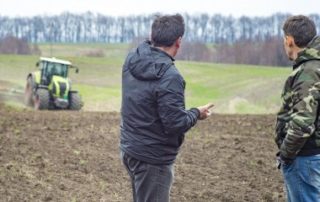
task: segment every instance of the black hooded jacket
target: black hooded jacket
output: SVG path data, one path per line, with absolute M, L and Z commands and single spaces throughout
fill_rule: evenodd
M 184 133 L 196 124 L 200 112 L 196 109 L 186 110 L 184 97 L 185 81 L 176 68 L 174 64 L 174 59 L 160 49 L 151 46 L 150 42 L 146 41 L 139 46 L 134 52 L 129 53 L 123 66 L 122 79 L 122 98 L 121 121 L 121 126 L 120 149 L 136 159 L 152 164 L 172 164 L 184 139 Z

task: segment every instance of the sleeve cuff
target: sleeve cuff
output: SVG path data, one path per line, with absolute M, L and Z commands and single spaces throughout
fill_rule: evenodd
M 194 112 L 196 114 L 197 120 L 200 116 L 200 110 L 197 108 L 191 108 L 190 111 Z

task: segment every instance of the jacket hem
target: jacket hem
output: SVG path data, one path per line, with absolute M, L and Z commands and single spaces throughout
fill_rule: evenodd
M 137 154 L 133 152 L 131 152 L 127 150 L 120 146 L 120 150 L 130 156 L 140 161 L 151 164 L 156 165 L 169 165 L 174 163 L 175 161 L 175 159 L 168 161 L 160 161 L 159 159 L 155 159 L 147 158 L 143 156 Z
M 320 148 L 314 148 L 316 149 L 301 150 L 298 154 L 297 156 L 310 156 L 320 154 Z

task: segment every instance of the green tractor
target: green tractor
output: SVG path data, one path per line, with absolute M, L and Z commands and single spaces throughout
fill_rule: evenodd
M 78 92 L 71 89 L 71 83 L 68 77 L 68 72 L 69 68 L 75 68 L 77 73 L 79 72 L 78 68 L 74 67 L 69 61 L 61 60 L 54 58 L 50 58 L 40 57 L 40 60 L 35 64 L 40 70 L 29 74 L 27 78 L 27 82 L 25 90 L 25 101 L 26 105 L 34 108 L 38 110 L 57 109 L 61 109 L 80 110 L 83 104 L 79 95 Z

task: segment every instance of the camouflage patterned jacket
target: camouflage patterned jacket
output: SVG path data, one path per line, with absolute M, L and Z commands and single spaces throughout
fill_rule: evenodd
M 320 154 L 320 128 L 319 111 L 320 89 L 320 37 L 315 37 L 304 50 L 299 53 L 297 58 L 293 67 L 293 71 L 286 81 L 281 97 L 283 102 L 281 109 L 277 115 L 276 132 L 275 140 L 280 150 L 280 155 L 285 158 L 289 159 L 293 159 L 297 156 L 306 156 Z

